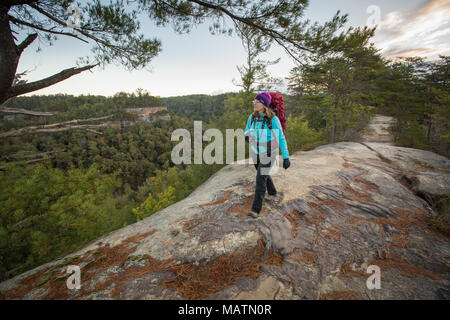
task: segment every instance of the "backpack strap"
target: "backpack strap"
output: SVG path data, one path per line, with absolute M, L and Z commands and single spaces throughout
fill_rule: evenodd
M 264 120 L 266 124 L 267 123 L 269 129 L 272 130 L 272 124 L 270 119 L 266 116 L 264 116 Z
M 267 142 L 267 154 L 270 159 L 271 156 L 271 150 L 272 152 L 271 147 L 272 141 L 268 141 L 270 142 Z M 265 118 L 265 124 L 266 122 L 271 133 L 272 131 L 272 126 L 271 121 L 267 116 L 263 117 Z
M 264 124 L 268 124 L 267 125 L 269 129 L 271 133 L 272 131 L 272 124 L 270 119 L 266 116 L 264 116 L 263 128 L 264 128 Z M 271 147 L 272 141 L 268 141 L 270 142 L 267 142 L 267 156 L 270 157 L 271 157 Z
M 264 130 L 264 127 L 266 123 L 268 127 L 271 132 L 272 132 L 272 123 L 270 119 L 266 116 L 264 116 L 263 120 L 257 120 L 258 122 L 262 121 L 262 128 L 260 129 Z M 270 158 L 271 156 L 271 142 L 269 143 L 267 143 L 267 154 Z M 253 114 L 252 115 L 250 128 L 251 127 L 253 126 L 253 122 L 255 122 L 255 120 Z M 257 141 L 257 145 L 259 146 L 259 141 Z

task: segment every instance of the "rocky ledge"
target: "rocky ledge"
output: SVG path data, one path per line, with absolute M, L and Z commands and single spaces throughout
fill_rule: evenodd
M 429 152 L 377 143 L 338 143 L 321 147 L 308 152 L 297 152 L 291 156 L 291 166 L 287 171 L 282 169 L 272 177 L 279 192 L 275 199 L 266 199 L 259 219 L 247 217 L 253 198 L 256 172 L 252 164 L 235 163 L 222 168 L 187 198 L 141 221 L 111 233 L 58 260 L 46 264 L 1 283 L 0 294 L 5 299 L 450 299 L 449 236 L 437 230 L 430 222 L 439 214 L 448 215 L 448 197 L 450 193 L 450 161 L 446 158 Z M 81 269 L 81 289 L 66 289 L 67 265 L 78 265 Z M 381 272 L 381 288 L 370 290 L 366 287 L 367 267 L 377 265 Z

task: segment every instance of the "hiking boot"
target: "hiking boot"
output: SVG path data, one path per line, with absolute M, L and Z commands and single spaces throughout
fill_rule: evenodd
M 259 214 L 252 211 L 251 210 L 248 214 L 248 216 L 250 216 L 256 219 L 257 218 L 259 217 Z
M 265 196 L 265 200 L 269 202 L 273 203 L 277 205 L 280 204 L 283 198 L 283 194 L 282 192 L 278 192 L 274 194 L 268 194 Z
M 266 197 L 269 199 L 275 199 L 277 197 L 278 193 L 272 194 L 268 193 Z

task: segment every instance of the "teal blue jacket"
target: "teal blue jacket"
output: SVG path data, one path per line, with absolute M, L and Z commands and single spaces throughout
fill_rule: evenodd
M 281 125 L 279 118 L 275 115 L 272 119 L 272 131 L 270 131 L 267 124 L 261 129 L 263 122 L 257 122 L 258 119 L 262 120 L 264 117 L 264 113 L 260 112 L 260 117 L 254 119 L 252 126 L 250 126 L 251 122 L 252 115 L 249 116 L 244 133 L 244 135 L 252 136 L 255 140 L 264 143 L 270 141 L 274 138 L 276 139 L 281 150 L 283 159 L 289 158 L 289 154 L 287 144 Z M 259 146 L 259 152 L 256 150 L 255 146 L 251 145 L 253 152 L 257 153 L 266 153 L 266 148 L 262 145 Z

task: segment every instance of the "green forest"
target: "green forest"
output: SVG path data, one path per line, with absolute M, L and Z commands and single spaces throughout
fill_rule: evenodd
M 217 128 L 225 135 L 225 129 L 244 129 L 248 116 L 253 111 L 252 100 L 259 91 L 271 91 L 271 78 L 266 68 L 270 63 L 259 60 L 258 55 L 267 51 L 274 40 L 253 32 L 263 27 L 254 25 L 249 29 L 244 22 L 238 32 L 241 37 L 248 40 L 244 46 L 248 53 L 246 64 L 240 67 L 241 81 L 239 91 L 215 95 L 200 94 L 170 97 L 153 96 L 143 88 L 131 93 L 119 92 L 112 96 L 58 94 L 54 95 L 22 95 L 33 90 L 16 75 L 10 77 L 14 90 L 0 96 L 2 110 L 0 121 L 0 280 L 4 280 L 71 252 L 96 238 L 145 218 L 185 198 L 225 164 L 175 164 L 171 162 L 171 151 L 178 142 L 171 141 L 172 132 L 179 128 L 188 129 L 193 136 L 194 121 L 202 121 L 202 129 Z M 337 36 L 337 31 L 347 22 L 347 18 L 338 16 L 323 26 L 290 23 L 281 17 L 265 28 L 283 28 L 298 33 L 294 40 L 281 37 L 302 62 L 285 77 L 288 90 L 283 93 L 287 121 L 286 136 L 290 154 L 341 141 L 357 141 L 373 115 L 380 114 L 392 116 L 397 120 L 394 132 L 395 145 L 426 150 L 450 157 L 450 57 L 442 56 L 435 61 L 414 57 L 388 60 L 371 43 L 375 29 L 351 28 Z M 134 49 L 132 55 L 127 49 L 104 45 L 103 38 L 95 38 L 100 44 L 97 57 L 103 65 L 115 61 L 131 69 L 143 66 L 156 55 L 160 44 L 137 36 L 133 19 L 115 20 L 110 17 L 113 13 L 93 10 L 91 14 L 107 20 L 118 35 L 114 40 Z M 127 112 L 127 108 L 162 107 L 168 111 L 156 113 L 153 121 L 141 121 L 136 114 Z M 170 14 L 155 9 L 155 20 L 169 16 L 175 19 L 204 12 L 188 6 Z M 303 8 L 279 7 L 286 12 L 298 12 L 300 18 Z M 84 69 L 72 69 L 66 72 L 75 74 L 94 67 L 90 65 Z M 158 119 L 159 114 L 169 114 L 169 119 Z M 23 50 L 35 37 L 19 48 Z

